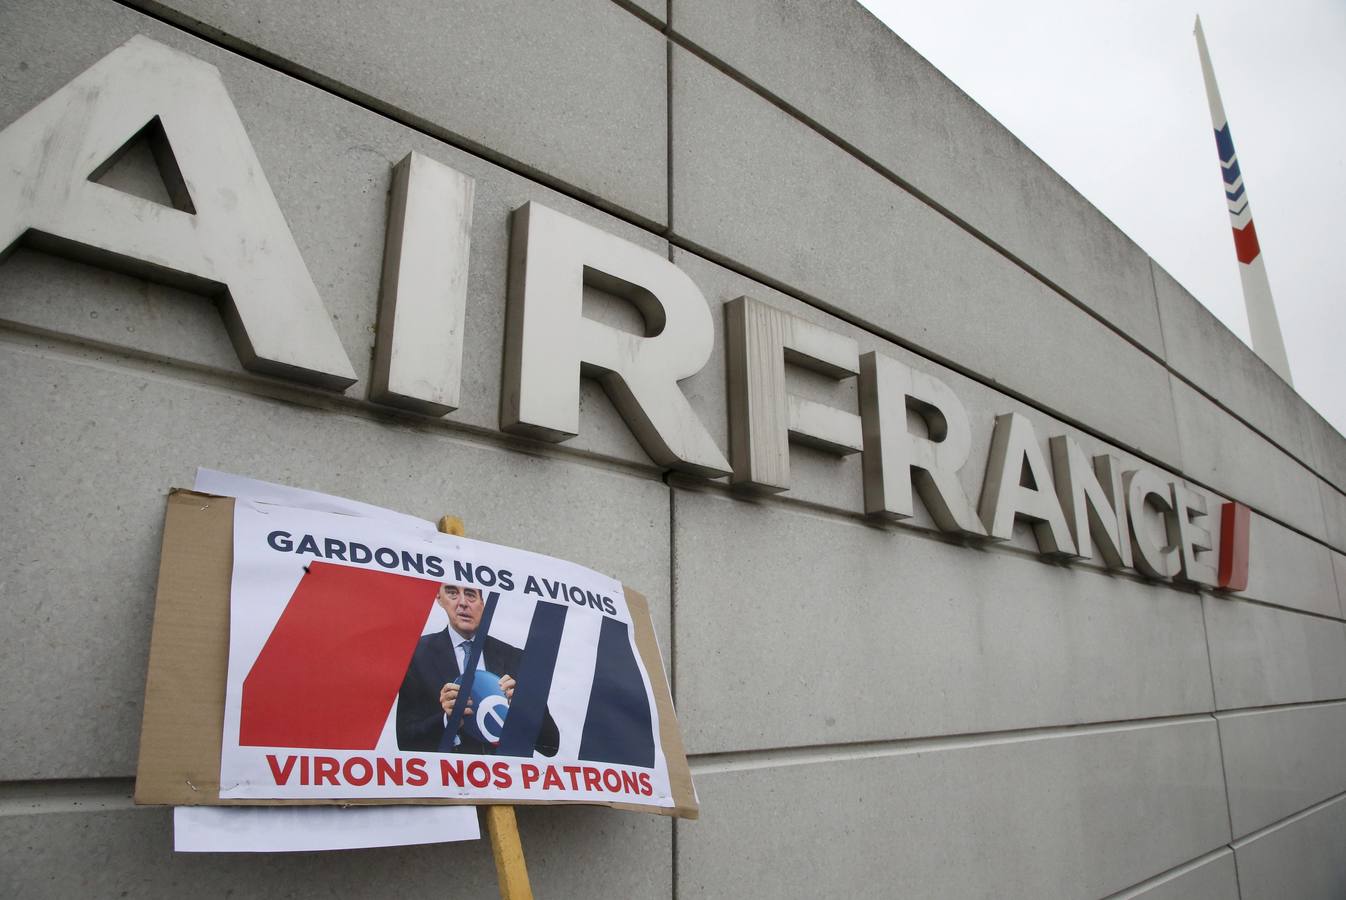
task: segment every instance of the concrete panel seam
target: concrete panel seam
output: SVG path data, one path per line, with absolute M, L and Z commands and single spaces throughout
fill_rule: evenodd
M 1269 435 L 1236 411 L 1212 395 L 1199 384 L 1165 363 L 1166 370 L 1175 378 L 1187 385 L 1222 412 L 1265 440 L 1271 445 L 1306 470 L 1317 479 L 1327 485 L 1335 491 L 1346 496 L 1344 492 L 1320 473 L 1310 464 L 1278 441 L 1273 435 Z
M 1316 473 L 1312 473 L 1318 478 L 1317 488 L 1314 492 L 1323 527 L 1324 541 L 1325 545 L 1334 550 L 1341 550 L 1345 549 L 1326 542 L 1328 534 L 1333 530 L 1330 526 L 1331 520 L 1329 516 L 1328 503 L 1323 491 L 1323 485 L 1329 486 L 1333 491 L 1337 489 Z
M 673 135 L 674 101 L 673 62 L 674 44 L 666 39 L 665 46 L 666 108 L 666 214 L 667 223 L 661 234 L 666 238 L 672 234 L 674 226 L 674 150 Z M 667 12 L 671 20 L 672 0 L 668 0 L 669 6 Z M 670 262 L 672 261 L 673 248 L 670 244 L 668 250 Z M 668 34 L 667 26 L 663 33 Z
M 1346 619 L 1346 584 L 1343 584 L 1340 574 L 1340 567 L 1334 564 L 1332 567 L 1334 581 L 1337 593 L 1339 605 L 1343 619 Z
M 670 663 L 668 675 L 670 693 L 676 706 L 678 698 L 677 687 L 677 642 L 676 638 L 677 594 L 676 562 L 677 558 L 676 535 L 676 503 L 677 493 L 664 479 L 668 492 L 669 524 L 669 583 L 668 587 L 669 607 L 669 647 Z
M 678 702 L 677 679 L 678 666 L 677 639 L 677 581 L 676 556 L 677 544 L 676 511 L 677 493 L 670 483 L 670 473 L 664 480 L 668 495 L 669 525 L 669 543 L 668 626 L 669 666 L 668 677 L 670 694 L 673 699 L 675 710 Z M 670 896 L 675 900 L 678 893 L 678 860 L 679 822 L 675 817 L 671 823 L 670 849 L 671 855 L 671 873 Z M 671 0 L 667 11 L 671 12 Z
M 515 174 L 528 178 L 567 196 L 605 211 L 627 222 L 657 233 L 665 230 L 665 225 L 483 144 L 444 128 L 286 58 L 215 28 L 152 0 L 112 0 L 123 7 L 232 54 L 318 89 L 360 108 L 482 159 Z
M 1106 896 L 1101 900 L 1130 900 L 1197 869 L 1206 864 L 1233 853 L 1232 848 L 1227 843 L 1207 853 L 1151 877 L 1121 891 Z
M 1166 362 L 1168 358 L 1167 338 L 1163 324 L 1163 319 L 1155 271 L 1156 264 L 1155 260 L 1147 255 L 1149 266 L 1151 292 L 1154 302 L 1156 318 L 1160 325 L 1160 342 L 1163 349 L 1163 358 Z
M 721 482 L 699 482 L 677 473 L 670 473 L 669 484 L 681 490 L 715 494 L 758 505 L 773 505 L 896 534 L 901 534 L 958 546 L 967 546 L 967 542 L 957 536 L 900 521 L 880 521 L 854 511 L 843 510 L 811 500 L 793 497 L 787 494 L 761 494 L 743 495 L 730 486 Z M 975 544 L 977 552 L 1009 555 L 1044 565 L 1149 585 L 1159 585 L 1171 590 L 1196 597 L 1206 594 L 1221 600 L 1236 601 L 1334 621 L 1346 620 L 1297 608 L 1215 591 L 1199 591 L 1192 586 L 1174 582 L 1157 582 L 1131 570 L 1108 570 L 1100 567 L 1072 564 L 1047 558 L 1028 548 L 996 543 Z M 1318 538 L 1297 532 L 1306 539 L 1331 547 Z M 1186 479 L 1194 484 L 1201 484 L 1193 479 Z
M 661 31 L 665 30 L 665 24 L 652 14 L 630 0 L 611 0 L 615 5 L 638 18 L 643 22 Z
M 740 501 L 764 506 L 773 505 L 894 534 L 898 534 L 955 546 L 969 546 L 968 542 L 956 535 L 911 524 L 905 521 L 885 521 L 876 519 L 859 512 L 843 510 L 814 501 L 781 494 L 741 494 L 728 485 L 712 482 L 692 484 L 675 476 L 671 482 L 678 489 L 719 494 Z M 1086 566 L 1073 566 L 1044 556 L 1028 548 L 999 543 L 982 542 L 974 545 L 978 552 L 1007 555 L 1048 566 L 1112 577 L 1148 585 L 1160 584 L 1132 571 L 1108 570 Z M 1165 587 L 1195 596 L 1198 592 L 1185 585 L 1169 582 Z
M 1229 776 L 1223 746 L 1223 740 L 1218 720 L 1216 719 L 1216 730 L 1217 746 L 1219 753 L 1222 786 L 1223 786 L 1229 838 L 1232 839 L 1235 832 L 1232 817 L 1232 805 L 1230 799 Z M 1210 641 L 1206 615 L 1206 605 L 1204 600 L 1201 604 L 1202 628 L 1205 643 L 1213 706 L 1218 704 L 1218 699 L 1213 668 L 1213 659 L 1210 647 Z
M 1318 472 L 1310 463 L 1282 444 L 1272 435 L 1268 434 L 1241 414 L 1214 396 L 1199 384 L 1175 369 L 1165 361 L 1164 366 L 1170 374 L 1191 388 L 1223 412 L 1255 433 L 1303 467 L 1317 478 L 1345 496 L 1346 492 Z M 1157 295 L 1154 272 L 1156 263 L 1150 259 L 1151 283 Z M 1162 323 L 1164 319 L 1160 315 L 1161 329 L 1160 327 L 1161 342 L 1166 341 Z M 1167 349 L 1165 344 L 1165 354 L 1167 357 Z M 1179 440 L 1181 444 L 1181 434 Z
M 1346 698 L 1322 700 L 1230 709 L 1215 710 L 1214 715 L 1217 721 L 1228 719 L 1282 711 L 1322 707 L 1329 707 L 1346 705 Z
M 1325 536 L 1321 537 L 1308 533 L 1301 528 L 1261 509 L 1245 503 L 1251 509 L 1266 518 L 1307 539 L 1337 552 L 1346 552 L 1346 549 L 1331 543 Z M 1324 534 L 1326 534 L 1326 511 L 1322 502 L 1322 494 L 1318 491 L 1318 507 L 1324 518 Z M 1194 484 L 1198 484 L 1214 493 L 1224 495 L 1220 491 L 1194 479 L 1189 478 Z M 1321 480 L 1321 476 L 1313 474 Z
M 813 746 L 775 748 L 690 755 L 689 762 L 694 776 L 740 771 L 830 763 L 1021 743 L 1203 723 L 1217 727 L 1212 715 L 1208 712 L 1153 718 L 1059 726 L 1044 726 L 950 736 L 938 736 Z
M 1074 305 L 1153 359 L 1163 364 L 1163 360 L 1099 313 L 1080 301 L 1041 272 L 977 229 L 946 207 L 828 128 L 717 57 L 674 29 L 669 30 L 670 40 L 796 120 L 942 216 L 972 237 L 984 244 L 1068 302 Z
M 676 568 L 676 492 L 670 483 L 670 476 L 666 475 L 664 481 L 668 492 L 669 522 L 669 586 L 668 599 L 670 669 L 668 674 L 670 695 L 673 699 L 676 714 L 677 696 L 677 633 L 676 622 L 677 610 L 676 587 L 677 583 Z M 671 859 L 670 898 L 674 900 L 678 897 L 679 873 L 679 822 L 675 817 L 671 824 L 670 845 Z M 665 14 L 671 18 L 673 0 L 668 0 Z M 670 204 L 671 200 L 671 181 L 670 177 Z M 671 204 L 668 212 L 671 218 Z
M 1248 604 L 1321 619 L 1334 622 L 1344 622 L 1342 617 L 1285 605 L 1253 598 L 1244 597 L 1232 594 L 1226 594 L 1214 591 L 1207 591 L 1211 596 L 1218 600 Z
M 122 373 L 130 372 L 142 378 L 327 411 L 348 417 L 434 433 L 444 438 L 532 456 L 559 459 L 607 472 L 618 473 L 646 481 L 660 481 L 665 473 L 651 463 L 646 465 L 501 432 L 493 429 L 390 408 L 359 397 L 332 394 L 282 380 L 248 374 L 224 372 L 210 367 L 161 358 L 149 353 L 57 333 L 0 319 L 0 347 L 22 354 Z M 35 338 L 46 345 L 35 345 L 24 337 Z
M 1342 792 L 1264 827 L 1248 834 L 1234 841 L 1230 845 L 1233 849 L 1237 850 L 1273 832 L 1289 826 L 1335 804 L 1346 802 L 1346 792 Z
M 100 778 L 38 781 L 0 782 L 0 817 L 54 813 L 85 812 L 133 808 L 134 778 Z

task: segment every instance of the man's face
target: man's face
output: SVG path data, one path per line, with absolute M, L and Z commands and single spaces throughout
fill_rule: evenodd
M 447 614 L 454 629 L 465 637 L 472 637 L 479 626 L 484 606 L 480 592 L 477 588 L 454 585 L 441 585 L 437 597 L 437 601 Z

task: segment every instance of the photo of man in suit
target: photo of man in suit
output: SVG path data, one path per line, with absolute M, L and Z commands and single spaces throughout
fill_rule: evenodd
M 449 619 L 444 630 L 421 636 L 399 692 L 396 720 L 398 747 L 402 750 L 439 752 L 449 716 L 459 695 L 459 686 L 453 682 L 461 675 L 484 611 L 484 601 L 480 590 L 474 587 L 446 584 L 440 586 L 436 600 Z M 501 688 L 507 701 L 512 700 L 523 651 L 487 634 L 476 668 L 500 675 Z M 537 737 L 535 750 L 545 756 L 554 756 L 559 748 L 559 731 L 548 709 Z M 492 754 L 495 748 L 471 736 L 461 726 L 452 753 Z M 463 719 L 475 714 L 469 699 Z

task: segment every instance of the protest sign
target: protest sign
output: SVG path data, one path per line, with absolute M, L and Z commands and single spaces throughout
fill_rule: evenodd
M 211 852 L 262 852 L 343 849 L 479 839 L 480 833 L 475 807 L 459 805 L 322 806 L 293 804 L 285 806 L 179 806 L 174 808 L 174 849 L 178 851 Z M 413 531 L 434 533 L 437 529 L 429 522 L 388 509 L 343 498 L 198 466 L 192 489 L 199 493 L 256 500 L 286 506 L 332 512 L 389 522 Z
M 151 803 L 596 803 L 694 818 L 697 805 L 644 598 L 609 577 L 561 560 L 464 538 L 413 531 L 370 519 L 176 491 L 169 499 L 136 800 Z M 221 662 L 227 623 L 227 665 Z

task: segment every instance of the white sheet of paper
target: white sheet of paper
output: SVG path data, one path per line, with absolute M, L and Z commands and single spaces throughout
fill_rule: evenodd
M 175 809 L 175 848 L 187 852 L 231 851 L 244 852 L 344 849 L 478 839 L 480 835 L 475 806 L 399 806 L 367 807 L 180 807 Z M 194 488 L 198 491 L 388 521 L 408 527 L 435 529 L 431 523 L 404 514 L 346 499 L 198 467 Z
M 198 467 L 193 489 L 200 492 L 270 503 L 303 509 L 357 516 L 390 523 L 414 532 L 438 533 L 434 523 L 395 511 L 335 496 Z
M 463 806 L 240 807 L 196 806 L 174 808 L 174 849 L 180 852 L 271 852 L 349 849 L 449 842 L 480 839 L 476 807 Z

